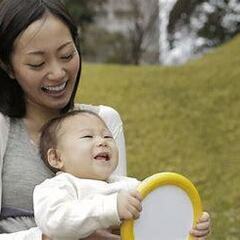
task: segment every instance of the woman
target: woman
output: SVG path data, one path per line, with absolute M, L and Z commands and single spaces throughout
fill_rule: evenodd
M 0 5 L 0 147 L 1 191 L 2 201 L 0 227 L 0 239 L 47 239 L 34 224 L 32 212 L 32 192 L 35 185 L 54 175 L 41 162 L 38 150 L 39 137 L 42 125 L 51 118 L 75 108 L 80 108 L 95 111 L 103 118 L 114 136 L 120 150 L 120 164 L 117 170 L 119 174 L 125 174 L 126 165 L 124 140 L 121 120 L 117 112 L 111 108 L 102 106 L 74 105 L 74 99 L 80 78 L 81 62 L 77 28 L 59 0 L 3 0 Z M 119 239 L 119 237 L 105 231 L 100 231 L 87 239 Z M 209 222 L 209 216 L 200 225 L 203 230 L 197 231 L 196 236 L 205 236 L 208 230 Z

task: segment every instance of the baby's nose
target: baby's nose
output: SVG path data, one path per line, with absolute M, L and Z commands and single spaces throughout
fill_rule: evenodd
M 107 147 L 108 145 L 107 140 L 106 139 L 102 137 L 98 137 L 96 141 L 97 141 L 97 146 L 103 147 Z

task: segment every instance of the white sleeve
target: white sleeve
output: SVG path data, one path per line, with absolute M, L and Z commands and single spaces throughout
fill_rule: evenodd
M 110 107 L 101 105 L 99 107 L 99 115 L 105 122 L 108 127 L 112 133 L 117 145 L 119 149 L 119 161 L 118 166 L 113 175 L 121 175 L 125 176 L 127 173 L 127 165 L 126 156 L 125 139 L 123 129 L 123 124 L 120 116 L 118 112 L 114 109 Z
M 42 240 L 42 233 L 39 228 L 35 227 L 28 230 L 22 231 L 17 232 L 8 234 L 0 234 L 0 239 L 3 240 Z
M 135 190 L 136 190 L 139 185 L 141 182 L 137 179 L 135 178 L 122 176 L 112 175 L 108 180 L 109 183 L 114 183 L 115 187 L 116 187 L 120 190 L 130 191 Z
M 51 183 L 45 181 L 45 182 L 39 185 L 35 188 L 33 198 L 35 219 L 37 224 L 42 231 L 44 233 L 51 238 L 56 239 L 80 239 L 88 236 L 98 229 L 107 228 L 113 225 L 119 224 L 120 222 L 117 210 L 117 193 L 105 196 L 101 195 L 97 195 L 91 198 L 85 199 L 77 199 L 79 193 L 75 192 L 77 187 L 62 181 L 62 183 L 58 185 L 52 181 Z

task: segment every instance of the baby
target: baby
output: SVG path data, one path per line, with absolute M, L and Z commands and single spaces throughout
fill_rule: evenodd
M 127 219 L 138 218 L 142 209 L 141 203 L 142 199 L 139 193 L 136 189 L 140 181 L 133 178 L 112 175 L 118 163 L 118 149 L 111 133 L 101 118 L 94 113 L 87 111 L 73 111 L 53 119 L 43 127 L 40 143 L 40 151 L 42 158 L 50 169 L 56 173 L 56 177 L 46 180 L 35 188 L 33 197 L 34 201 L 34 212 L 36 222 L 44 234 L 53 239 L 76 240 L 89 236 L 98 229 L 103 229 L 115 226 L 120 224 L 122 220 Z M 208 214 L 204 213 L 196 227 L 191 232 L 194 237 L 206 237 L 209 231 L 210 220 Z
M 56 177 L 48 179 L 34 189 L 34 213 L 36 222 L 44 234 L 53 239 L 80 239 L 88 236 L 98 229 L 108 228 L 115 225 L 119 225 L 122 219 L 138 218 L 141 210 L 141 196 L 136 190 L 139 183 L 136 179 L 120 176 L 111 176 L 118 163 L 118 149 L 111 133 L 103 121 L 99 116 L 91 112 L 85 111 L 74 111 L 53 119 L 44 126 L 40 142 L 40 153 L 47 166 L 56 173 Z

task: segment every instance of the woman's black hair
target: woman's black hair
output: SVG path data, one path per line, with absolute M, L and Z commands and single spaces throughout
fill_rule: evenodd
M 0 112 L 7 116 L 21 118 L 25 116 L 26 112 L 24 93 L 16 80 L 10 78 L 4 66 L 11 67 L 11 59 L 10 59 L 13 49 L 14 42 L 20 33 L 24 31 L 30 24 L 44 16 L 48 12 L 55 16 L 59 19 L 68 27 L 80 57 L 80 50 L 78 30 L 76 25 L 60 0 L 3 0 L 0 4 Z M 81 71 L 81 58 L 80 60 L 80 64 L 75 85 L 70 99 L 68 103 L 61 111 L 63 113 L 67 112 L 69 109 L 73 108 L 75 96 L 79 82 Z

